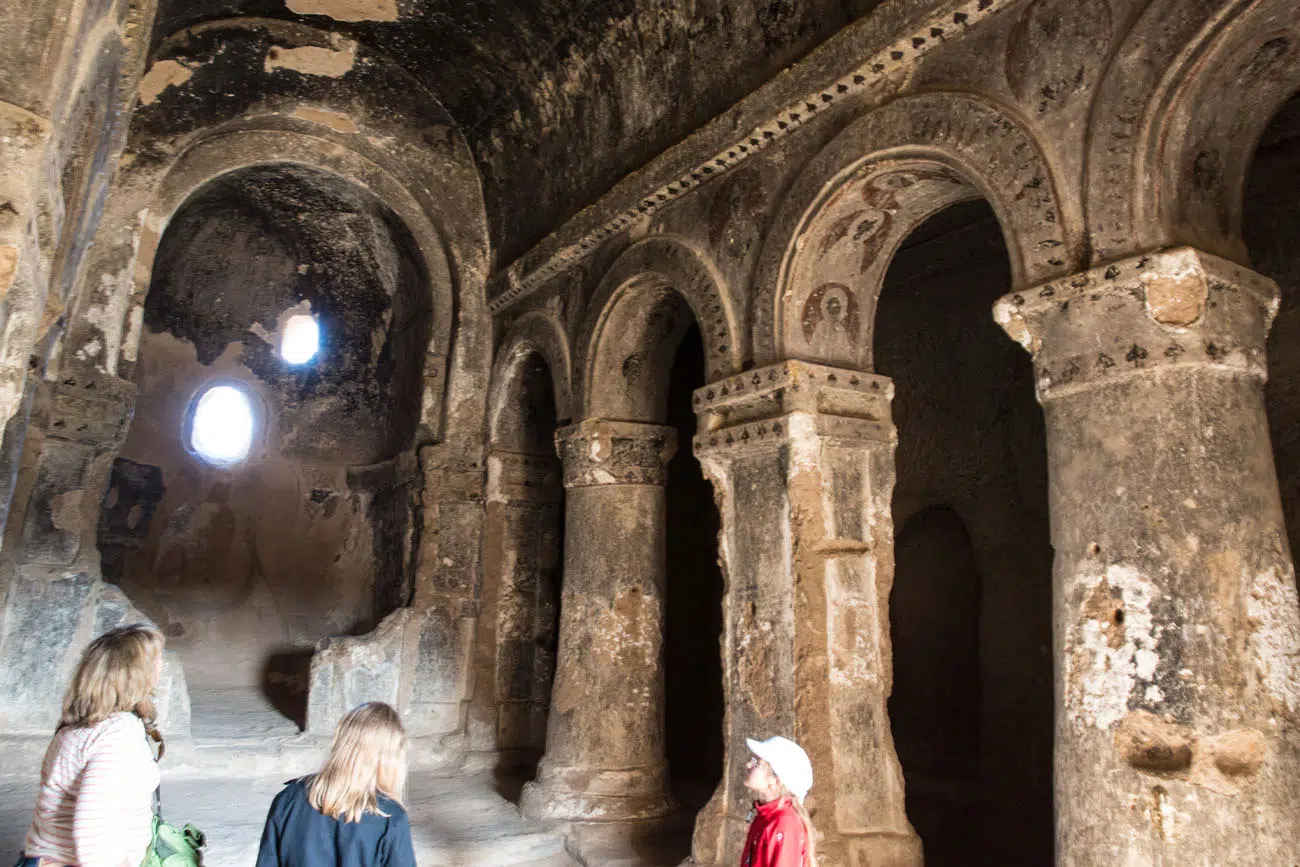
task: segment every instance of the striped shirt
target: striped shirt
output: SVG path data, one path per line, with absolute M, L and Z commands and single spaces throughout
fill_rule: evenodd
M 147 741 L 143 723 L 136 715 L 119 711 L 94 727 L 60 729 L 54 736 L 44 757 L 34 818 L 24 844 L 26 857 L 45 857 L 61 863 L 81 867 L 118 867 L 141 864 L 152 835 L 152 795 L 161 778 Z

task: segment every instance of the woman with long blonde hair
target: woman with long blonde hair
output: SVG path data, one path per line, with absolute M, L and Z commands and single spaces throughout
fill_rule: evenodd
M 407 740 L 399 715 L 390 705 L 371 701 L 350 711 L 336 726 L 328 758 L 318 773 L 291 782 L 275 797 L 268 814 L 256 863 L 257 867 L 416 867 L 409 822 L 402 800 L 407 774 L 406 758 Z
M 816 831 L 803 802 L 813 783 L 812 767 L 806 752 L 795 742 L 777 735 L 762 742 L 747 739 L 747 744 L 753 756 L 746 766 L 744 785 L 756 794 L 754 812 L 742 854 L 741 867 L 817 867 L 815 847 Z
M 153 694 L 162 671 L 164 638 L 152 625 L 133 625 L 112 630 L 92 641 L 83 653 L 64 698 L 61 720 L 44 757 L 34 817 L 26 837 L 22 863 L 27 867 L 69 865 L 80 867 L 137 867 L 143 859 L 152 836 L 152 796 L 159 784 L 159 771 L 148 742 L 150 736 L 162 746 L 156 727 Z

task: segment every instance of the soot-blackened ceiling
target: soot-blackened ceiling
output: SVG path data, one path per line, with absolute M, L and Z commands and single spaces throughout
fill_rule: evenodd
M 161 0 L 153 42 L 197 23 L 238 16 L 278 18 L 336 30 L 387 54 L 425 82 L 460 124 L 480 164 L 497 263 L 505 265 L 623 177 L 712 118 L 882 0 Z
M 285 454 L 366 464 L 382 461 L 410 443 L 418 418 L 424 353 L 430 335 L 426 268 L 400 222 L 368 193 L 316 171 L 289 165 L 266 165 L 223 175 L 192 196 L 172 219 L 160 243 L 143 322 L 152 334 L 168 333 L 193 345 L 197 363 L 209 367 L 233 344 L 239 347 L 237 361 L 260 381 L 286 436 Z M 307 364 L 288 365 L 280 358 L 274 339 L 267 338 L 289 311 L 311 312 L 322 332 L 320 352 Z

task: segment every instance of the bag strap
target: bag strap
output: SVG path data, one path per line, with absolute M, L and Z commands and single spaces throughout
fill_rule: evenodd
M 147 749 L 148 748 L 152 756 L 153 744 L 158 743 L 160 747 L 159 754 L 154 760 L 156 764 L 160 762 L 163 754 L 162 739 L 159 731 L 137 715 L 144 724 Z M 153 812 L 155 816 L 161 818 L 162 813 L 161 796 L 161 770 L 159 783 L 153 794 Z

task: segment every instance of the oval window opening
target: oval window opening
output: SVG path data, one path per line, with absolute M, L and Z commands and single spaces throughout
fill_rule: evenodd
M 286 321 L 282 330 L 280 353 L 283 360 L 292 365 L 302 364 L 314 359 L 319 349 L 320 334 L 318 322 L 314 316 L 307 314 L 295 314 Z
M 194 411 L 191 430 L 191 445 L 194 451 L 207 461 L 219 464 L 235 463 L 247 457 L 252 443 L 254 420 L 251 404 L 246 394 L 238 388 L 223 385 L 210 388 L 199 397 Z

